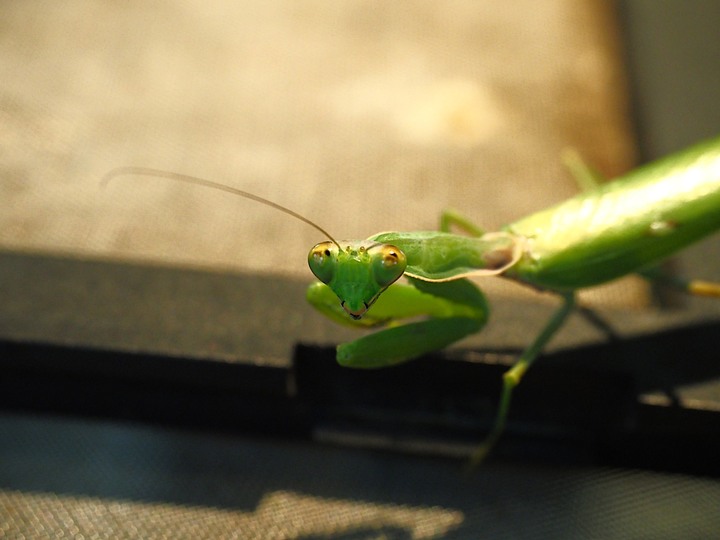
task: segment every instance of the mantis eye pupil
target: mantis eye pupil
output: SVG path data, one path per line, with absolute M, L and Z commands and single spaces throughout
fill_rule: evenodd
M 308 262 L 311 270 L 316 277 L 325 283 L 329 283 L 332 279 L 335 267 L 333 254 L 334 250 L 331 242 L 323 242 L 313 247 L 308 256 Z
M 383 260 L 383 265 L 387 267 L 391 267 L 397 265 L 399 261 L 398 255 L 395 251 L 389 250 L 384 253 Z
M 380 248 L 375 264 L 375 277 L 379 285 L 386 287 L 398 279 L 404 272 L 406 265 L 406 259 L 404 253 L 394 246 L 390 245 L 385 245 Z

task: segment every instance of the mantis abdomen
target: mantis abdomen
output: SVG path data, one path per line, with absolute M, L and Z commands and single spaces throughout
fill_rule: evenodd
M 506 227 L 507 231 L 527 239 L 524 255 L 517 264 L 507 271 L 506 275 L 543 288 L 566 291 L 603 283 L 653 264 L 720 228 L 720 137 L 636 170 L 612 182 L 524 218 Z

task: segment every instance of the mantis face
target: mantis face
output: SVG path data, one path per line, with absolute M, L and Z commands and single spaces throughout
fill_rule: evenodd
M 312 248 L 308 256 L 309 267 L 316 277 L 331 288 L 338 297 L 343 308 L 353 319 L 360 319 L 383 291 L 403 274 L 407 264 L 405 255 L 397 246 L 375 243 L 367 246 L 360 242 L 350 242 L 344 250 L 335 242 L 327 241 L 318 244 Z

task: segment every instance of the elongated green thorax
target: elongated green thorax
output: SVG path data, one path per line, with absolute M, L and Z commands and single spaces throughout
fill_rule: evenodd
M 454 280 L 470 276 L 486 276 L 499 275 L 518 261 L 522 253 L 522 246 L 513 235 L 505 232 L 489 233 L 479 237 L 464 236 L 438 231 L 420 231 L 416 232 L 389 232 L 377 234 L 369 239 L 379 242 L 392 244 L 402 250 L 407 259 L 406 275 L 425 281 L 441 282 Z

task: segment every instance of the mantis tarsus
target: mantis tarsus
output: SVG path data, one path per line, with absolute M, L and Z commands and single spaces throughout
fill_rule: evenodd
M 337 347 L 337 360 L 341 365 L 358 368 L 378 368 L 400 363 L 444 347 L 482 328 L 490 311 L 483 293 L 466 278 L 477 276 L 500 276 L 560 295 L 563 302 L 540 333 L 503 375 L 503 388 L 494 426 L 472 457 L 474 464 L 482 460 L 496 443 L 505 426 L 512 393 L 548 341 L 560 329 L 575 305 L 575 291 L 636 272 L 651 280 L 657 277 L 656 263 L 720 228 L 720 136 L 635 170 L 610 183 L 596 184 L 597 175 L 577 160 L 569 167 L 585 190 L 573 198 L 509 224 L 499 232 L 486 233 L 456 212 L 447 212 L 441 215 L 440 231 L 379 233 L 361 241 L 337 241 L 312 221 L 277 204 L 241 190 L 194 177 L 139 167 L 118 168 L 107 175 L 106 180 L 122 174 L 139 174 L 164 177 L 222 190 L 267 204 L 311 225 L 330 239 L 313 246 L 308 257 L 309 267 L 320 281 L 309 286 L 307 300 L 327 317 L 345 325 L 367 327 L 391 323 L 389 327 Z M 720 284 L 673 279 L 672 283 L 687 293 L 720 297 Z M 425 320 L 398 324 L 397 320 L 427 316 Z M 452 226 L 464 229 L 468 236 L 450 233 Z M 395 283 L 404 274 L 409 284 Z

